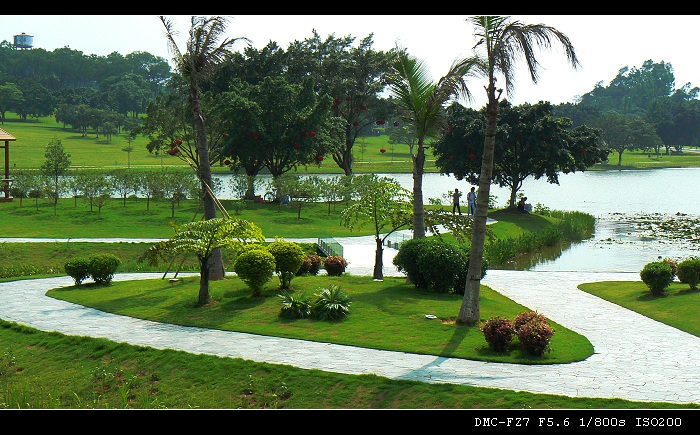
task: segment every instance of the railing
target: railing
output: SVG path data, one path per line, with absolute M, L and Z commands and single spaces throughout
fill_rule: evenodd
M 319 248 L 326 256 L 337 255 L 343 257 L 343 248 L 335 239 L 331 238 L 318 238 L 317 244 Z
M 389 235 L 385 240 L 385 245 L 390 248 L 399 249 L 403 242 L 412 238 L 412 236 L 401 232 L 396 232 Z

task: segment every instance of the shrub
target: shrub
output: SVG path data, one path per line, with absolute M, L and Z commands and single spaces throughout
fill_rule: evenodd
M 76 286 L 79 286 L 86 279 L 90 276 L 90 272 L 89 261 L 87 258 L 75 258 L 65 263 L 64 268 L 67 275 L 73 278 Z
M 514 324 L 514 329 L 520 343 L 526 353 L 537 356 L 542 356 L 546 351 L 550 350 L 550 342 L 554 332 L 545 316 L 533 311 L 520 313 L 515 319 Z
M 316 294 L 317 300 L 313 303 L 312 310 L 313 316 L 320 320 L 334 320 L 345 316 L 349 313 L 351 301 L 347 295 L 343 292 L 339 286 L 335 285 L 331 285 L 325 288 L 319 288 Z
M 303 263 L 305 255 L 300 245 L 294 242 L 286 241 L 278 239 L 270 243 L 267 247 L 268 251 L 274 256 L 276 266 L 275 271 L 279 277 L 281 289 L 289 289 L 292 280 Z
M 661 261 L 667 263 L 671 267 L 672 271 L 672 277 L 676 277 L 678 268 L 678 262 L 670 258 L 665 258 Z
M 290 294 L 286 291 L 282 291 L 278 295 L 282 303 L 282 307 L 280 313 L 280 317 L 290 319 L 309 318 L 312 314 L 312 304 L 303 294 L 299 295 Z
M 112 254 L 95 254 L 89 257 L 89 262 L 88 266 L 89 272 L 95 282 L 100 285 L 107 285 L 111 284 L 112 279 L 120 264 L 121 264 L 121 260 L 116 256 Z
M 253 248 L 244 249 L 242 253 L 237 256 L 233 266 L 234 271 L 248 286 L 252 291 L 254 297 L 261 296 L 263 287 L 271 278 L 275 270 L 275 258 L 267 249 Z
M 297 275 L 317 275 L 323 263 L 322 257 L 316 254 L 307 254 L 304 258 L 303 262 L 301 266 L 297 272 Z
M 640 277 L 654 295 L 659 295 L 663 294 L 666 288 L 670 285 L 673 280 L 673 274 L 671 266 L 668 263 L 661 261 L 647 263 L 640 272 Z
M 512 341 L 514 334 L 514 326 L 512 321 L 502 317 L 498 316 L 488 320 L 482 325 L 481 330 L 488 344 L 490 349 L 496 352 L 505 352 Z
M 468 261 L 466 255 L 454 245 L 443 242 L 436 241 L 423 244 L 418 254 L 417 264 L 420 275 L 426 284 L 426 289 L 441 293 L 447 293 L 455 290 L 461 284 L 463 290 L 465 282 L 460 282 L 460 275 L 467 276 L 461 272 L 467 268 Z
M 680 262 L 677 267 L 677 275 L 680 282 L 688 284 L 692 290 L 697 290 L 700 282 L 700 257 L 690 257 Z
M 416 287 L 423 288 L 427 288 L 427 284 L 421 274 L 418 265 L 418 258 L 423 246 L 431 241 L 427 238 L 421 238 L 419 239 L 411 239 L 404 241 L 401 245 L 392 262 L 397 268 L 397 270 L 405 274 L 410 282 L 412 282 Z
M 408 278 L 416 287 L 444 293 L 451 292 L 463 294 L 467 279 L 469 263 L 469 255 L 466 249 L 454 244 L 443 242 L 435 238 L 410 239 L 402 244 L 393 261 L 398 270 L 406 274 Z M 488 263 L 485 258 L 482 264 L 482 273 L 481 278 L 485 277 Z
M 345 272 L 348 262 L 341 256 L 337 255 L 327 256 L 323 263 L 324 267 L 326 271 L 329 276 L 341 276 Z

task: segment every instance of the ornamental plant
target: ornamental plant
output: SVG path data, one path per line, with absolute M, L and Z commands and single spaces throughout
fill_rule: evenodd
M 112 254 L 93 254 L 88 259 L 88 269 L 91 276 L 97 285 L 110 285 L 114 275 L 122 261 L 116 256 Z
M 647 263 L 639 274 L 642 280 L 647 286 L 653 295 L 663 295 L 666 288 L 670 285 L 673 280 L 673 272 L 671 267 L 668 263 L 661 261 Z
M 691 290 L 697 290 L 700 282 L 700 257 L 693 256 L 682 261 L 678 264 L 677 275 L 680 282 L 688 284 Z
M 482 325 L 481 330 L 488 344 L 490 349 L 496 352 L 505 352 L 512 341 L 515 333 L 513 322 L 509 319 L 498 316 L 488 320 Z
M 289 289 L 293 278 L 303 263 L 305 255 L 300 245 L 294 242 L 277 239 L 267 246 L 268 251 L 274 256 L 276 265 L 275 272 L 278 276 L 280 281 L 280 289 Z
M 348 296 L 342 290 L 338 285 L 330 285 L 327 287 L 317 289 L 316 296 L 316 300 L 312 306 L 313 317 L 320 320 L 336 320 L 349 314 L 351 302 Z
M 297 272 L 297 276 L 306 275 L 317 275 L 323 263 L 322 257 L 316 254 L 306 254 L 302 264 Z
M 551 338 L 555 332 L 550 326 L 547 318 L 543 315 L 534 311 L 520 313 L 516 317 L 514 323 L 514 329 L 521 346 L 526 353 L 536 356 L 541 356 L 550 349 Z
M 89 265 L 89 260 L 86 258 L 75 258 L 65 263 L 64 268 L 67 275 L 73 278 L 76 286 L 79 286 L 85 280 L 90 276 Z
M 326 257 L 323 263 L 324 268 L 329 276 L 341 276 L 345 271 L 348 264 L 346 260 L 342 256 L 336 255 L 333 255 Z
M 275 262 L 275 257 L 265 248 L 257 248 L 247 249 L 237 256 L 233 266 L 234 271 L 247 285 L 252 291 L 252 296 L 257 297 L 261 296 L 264 285 L 271 279 L 276 267 Z

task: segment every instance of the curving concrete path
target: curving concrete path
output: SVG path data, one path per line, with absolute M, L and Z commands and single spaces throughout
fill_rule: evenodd
M 177 349 L 193 353 L 233 357 L 347 374 L 373 374 L 394 379 L 408 379 L 433 383 L 450 383 L 580 397 L 618 398 L 636 401 L 656 401 L 676 403 L 700 403 L 700 372 L 697 361 L 700 354 L 700 338 L 683 332 L 578 290 L 578 283 L 598 281 L 639 280 L 639 273 L 541 272 L 490 270 L 482 282 L 508 297 L 587 337 L 595 347 L 595 354 L 583 362 L 558 365 L 523 365 L 479 362 L 457 359 L 360 348 L 348 346 L 164 324 L 111 314 L 50 298 L 44 295 L 49 289 L 74 284 L 69 276 L 0 283 L 0 318 L 47 331 L 56 331 L 71 335 L 102 337 L 111 340 L 162 349 Z M 162 277 L 161 273 L 128 273 L 115 275 L 115 280 L 129 280 Z M 349 268 L 348 273 L 366 273 L 358 265 L 356 270 Z M 372 257 L 365 246 L 364 257 Z

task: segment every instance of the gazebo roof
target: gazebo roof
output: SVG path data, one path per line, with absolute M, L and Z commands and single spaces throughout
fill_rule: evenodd
M 14 141 L 17 139 L 16 138 L 4 130 L 5 129 L 0 128 L 0 141 Z

